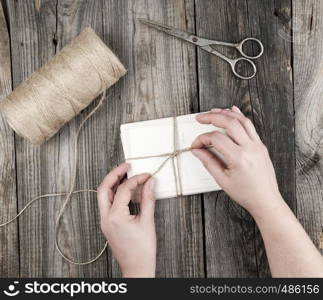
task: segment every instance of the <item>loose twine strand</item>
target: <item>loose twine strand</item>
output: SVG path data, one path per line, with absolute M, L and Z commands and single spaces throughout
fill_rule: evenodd
M 101 94 L 98 104 L 92 110 L 82 121 L 76 131 L 74 138 L 74 164 L 71 170 L 72 174 L 70 184 L 67 192 L 50 193 L 38 196 L 30 200 L 16 216 L 0 225 L 0 227 L 6 226 L 20 217 L 32 204 L 41 199 L 52 197 L 65 196 L 64 200 L 55 221 L 55 247 L 60 255 L 67 261 L 76 265 L 85 265 L 93 262 L 100 258 L 107 248 L 107 242 L 94 258 L 83 262 L 79 262 L 71 258 L 64 253 L 59 243 L 59 230 L 62 218 L 71 199 L 73 194 L 82 193 L 97 193 L 95 189 L 87 189 L 75 190 L 78 160 L 78 143 L 81 130 L 85 124 L 96 112 L 102 105 L 106 97 L 106 89 L 116 82 L 126 71 L 120 61 L 95 33 L 91 28 L 86 28 L 84 31 L 43 67 L 33 74 L 2 101 L 0 107 L 3 115 L 14 130 L 31 142 L 40 143 L 49 138 L 70 119 L 75 116 L 91 102 L 97 96 Z M 63 74 L 58 74 L 61 70 Z M 62 75 L 66 77 L 64 81 Z
M 97 255 L 88 261 L 80 262 L 67 256 L 61 248 L 59 244 L 59 226 L 64 213 L 68 204 L 71 200 L 72 194 L 85 193 L 97 193 L 97 191 L 93 189 L 88 189 L 74 190 L 75 186 L 78 161 L 78 143 L 81 130 L 85 124 L 96 112 L 102 105 L 106 97 L 106 91 L 104 91 L 98 103 L 94 108 L 80 124 L 76 132 L 74 139 L 74 166 L 72 172 L 72 177 L 69 190 L 68 192 L 53 193 L 41 195 L 34 198 L 27 203 L 18 214 L 11 219 L 1 224 L 0 227 L 6 226 L 20 217 L 32 204 L 41 199 L 52 197 L 65 196 L 65 199 L 61 207 L 55 223 L 55 246 L 60 255 L 67 261 L 75 265 L 85 265 L 93 263 L 101 257 L 105 251 L 108 245 L 107 240 Z M 182 195 L 182 186 L 181 177 L 179 171 L 179 166 L 177 163 L 177 169 L 174 161 L 177 156 L 185 152 L 192 151 L 191 146 L 183 149 L 177 149 L 177 118 L 173 116 L 173 152 L 165 153 L 156 155 L 133 157 L 126 159 L 126 161 L 151 158 L 166 157 L 166 158 L 160 165 L 150 176 L 154 176 L 161 170 L 170 159 L 172 160 L 172 165 L 176 187 L 177 195 L 178 196 Z
M 97 255 L 93 258 L 87 261 L 79 262 L 69 257 L 64 253 L 59 244 L 59 226 L 68 204 L 71 200 L 72 194 L 85 193 L 97 193 L 97 191 L 93 189 L 88 189 L 74 190 L 75 188 L 76 177 L 78 161 L 78 143 L 81 130 L 89 119 L 93 116 L 103 103 L 106 97 L 106 91 L 104 91 L 98 103 L 94 108 L 80 124 L 76 132 L 74 139 L 74 166 L 72 172 L 72 177 L 69 190 L 68 192 L 53 193 L 41 195 L 34 198 L 27 203 L 18 214 L 11 219 L 1 224 L 0 227 L 6 226 L 20 217 L 32 204 L 41 199 L 52 197 L 65 196 L 65 199 L 61 207 L 55 223 L 55 246 L 60 255 L 68 262 L 75 265 L 85 265 L 93 263 L 101 257 L 105 251 L 108 245 L 107 240 Z M 177 169 L 174 161 L 177 156 L 185 152 L 191 151 L 193 147 L 189 147 L 181 149 L 177 149 L 177 118 L 173 116 L 173 151 L 171 152 L 147 156 L 142 156 L 127 158 L 126 161 L 144 159 L 163 157 L 167 157 L 151 175 L 154 176 L 161 170 L 170 159 L 172 160 L 172 165 L 174 176 L 177 196 L 182 196 L 182 183 L 179 168 L 179 160 L 177 160 Z
M 76 175 L 78 159 L 78 144 L 80 132 L 87 120 L 92 117 L 102 104 L 104 100 L 106 95 L 106 91 L 104 91 L 98 103 L 94 108 L 81 123 L 76 132 L 74 139 L 74 166 L 72 170 L 72 177 L 69 190 L 68 192 L 54 193 L 46 194 L 38 196 L 29 201 L 22 209 L 18 214 L 11 219 L 1 224 L 0 223 L 0 227 L 3 227 L 11 223 L 20 217 L 27 209 L 29 207 L 38 200 L 51 197 L 66 196 L 62 206 L 56 219 L 55 226 L 55 246 L 60 255 L 67 261 L 72 264 L 79 265 L 85 265 L 93 263 L 101 257 L 105 251 L 108 245 L 107 240 L 103 247 L 97 255 L 92 259 L 83 262 L 79 262 L 69 257 L 64 253 L 59 244 L 58 237 L 59 239 L 59 228 L 60 222 L 65 211 L 67 205 L 70 201 L 73 194 L 83 193 L 87 193 L 91 192 L 93 193 L 97 193 L 97 190 L 89 189 L 75 190 Z
M 71 199 L 73 194 L 86 193 L 98 193 L 93 189 L 87 189 L 75 190 L 78 162 L 78 145 L 80 133 L 85 124 L 97 111 L 102 105 L 106 97 L 106 88 L 110 86 L 118 80 L 126 72 L 122 65 L 109 49 L 104 49 L 105 45 L 99 39 L 91 29 L 86 29 L 79 37 L 74 40 L 68 51 L 66 50 L 64 54 L 61 52 L 51 64 L 47 64 L 42 71 L 35 72 L 34 76 L 27 83 L 23 83 L 19 90 L 17 89 L 1 103 L 2 111 L 6 117 L 10 125 L 14 128 L 16 132 L 21 133 L 8 119 L 12 121 L 17 121 L 15 115 L 19 110 L 20 116 L 29 117 L 26 113 L 28 108 L 32 114 L 39 118 L 39 125 L 32 129 L 38 128 L 40 135 L 32 138 L 29 135 L 29 140 L 39 142 L 51 136 L 72 116 L 68 115 L 63 118 L 63 122 L 55 123 L 61 114 L 56 114 L 54 119 L 50 114 L 50 110 L 42 100 L 39 85 L 35 84 L 40 77 L 44 83 L 43 90 L 48 90 L 52 97 L 56 96 L 59 102 L 51 103 L 48 96 L 50 108 L 60 105 L 70 106 L 73 110 L 74 116 L 92 100 L 97 94 L 101 94 L 98 104 L 92 110 L 81 122 L 75 133 L 74 140 L 74 158 L 71 179 L 68 191 L 64 192 L 50 193 L 38 196 L 30 200 L 21 210 L 17 215 L 0 225 L 0 227 L 6 226 L 16 220 L 33 204 L 39 200 L 51 197 L 65 196 L 64 200 L 55 222 L 55 247 L 62 258 L 74 265 L 85 265 L 93 263 L 101 257 L 105 251 L 108 245 L 107 240 L 97 255 L 92 259 L 85 261 L 78 261 L 66 255 L 59 244 L 59 230 L 62 218 Z M 77 95 L 72 95 L 68 93 L 68 88 L 63 81 L 57 80 L 53 82 L 52 78 L 46 76 L 51 74 L 52 69 L 54 64 L 63 64 L 66 70 L 73 74 L 81 72 L 83 70 L 74 70 L 65 60 L 72 50 L 78 52 L 98 76 L 101 84 L 100 92 L 94 95 L 83 97 L 86 103 L 80 103 Z M 179 170 L 180 170 L 179 159 L 175 165 L 175 159 L 180 154 L 193 150 L 189 147 L 182 149 L 178 149 L 177 142 L 177 118 L 173 116 L 173 152 L 156 155 L 127 158 L 126 160 L 145 159 L 157 157 L 167 157 L 150 176 L 155 176 L 171 158 L 176 188 L 176 192 L 178 196 L 182 195 L 182 182 Z M 106 60 L 105 62 L 110 69 L 104 71 L 104 63 L 99 64 L 92 61 L 93 58 L 98 59 L 99 55 L 93 55 L 91 60 L 89 49 L 88 52 L 81 46 L 80 41 L 94 47 L 93 51 L 103 50 L 101 54 Z M 29 102 L 24 101 L 25 94 L 29 89 Z M 28 135 L 21 135 L 28 139 Z M 85 85 L 82 89 L 88 89 Z M 14 124 L 18 125 L 21 123 L 17 122 Z M 33 98 L 35 102 L 30 102 Z

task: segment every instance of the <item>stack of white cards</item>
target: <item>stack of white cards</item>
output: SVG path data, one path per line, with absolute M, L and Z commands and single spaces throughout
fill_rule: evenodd
M 121 125 L 121 138 L 126 162 L 130 163 L 130 168 L 128 172 L 128 177 L 142 173 L 148 173 L 153 174 L 167 157 L 142 158 L 127 161 L 128 158 L 158 155 L 174 152 L 174 143 L 173 139 L 174 131 L 173 117 L 161 119 L 131 123 Z M 177 155 L 174 159 L 176 176 L 180 177 L 182 195 L 188 195 L 213 191 L 221 189 L 199 160 L 189 151 Z M 175 135 L 177 140 L 177 150 L 183 149 L 189 147 L 198 135 L 216 130 L 225 131 L 212 125 L 207 125 L 198 123 L 195 118 L 196 114 L 177 116 L 177 134 Z M 177 197 L 179 188 L 175 176 L 172 162 L 170 158 L 159 172 L 154 176 L 156 180 L 155 193 L 157 199 Z M 211 149 L 207 151 L 215 151 Z

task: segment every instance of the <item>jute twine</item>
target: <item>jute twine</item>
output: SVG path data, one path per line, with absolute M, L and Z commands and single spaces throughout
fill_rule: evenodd
M 76 265 L 86 265 L 94 262 L 101 257 L 107 247 L 107 241 L 97 255 L 93 258 L 84 262 L 77 261 L 64 253 L 59 244 L 59 228 L 62 217 L 73 194 L 82 193 L 98 193 L 93 189 L 75 190 L 75 186 L 78 158 L 78 144 L 80 132 L 87 120 L 92 117 L 106 99 L 106 89 L 116 82 L 126 71 L 118 59 L 91 29 L 87 28 L 46 65 L 36 72 L 20 86 L 0 104 L 0 109 L 10 124 L 17 133 L 34 143 L 42 143 L 53 135 L 66 123 L 92 102 L 94 98 L 103 91 L 98 103 L 81 123 L 76 132 L 74 142 L 74 163 L 70 185 L 68 192 L 51 193 L 38 196 L 29 201 L 17 215 L 0 225 L 0 227 L 4 227 L 16 220 L 34 203 L 39 200 L 51 197 L 65 196 L 55 223 L 55 245 L 58 252 L 66 261 Z M 173 152 L 155 155 L 126 158 L 126 161 L 161 157 L 166 158 L 150 176 L 156 175 L 166 164 L 171 159 L 176 187 L 177 195 L 182 195 L 182 186 L 179 162 L 175 166 L 175 160 L 180 154 L 193 150 L 189 147 L 178 150 L 177 139 L 177 118 L 173 116 Z M 59 74 L 63 69 L 65 73 Z
M 0 111 L 16 133 L 25 138 L 34 144 L 40 144 L 52 137 L 62 126 L 76 116 L 79 112 L 85 108 L 100 94 L 115 83 L 119 78 L 125 74 L 126 70 L 118 59 L 113 53 L 95 33 L 91 28 L 87 28 L 66 46 L 47 63 L 23 82 L 8 96 L 0 102 Z
M 102 104 L 106 97 L 106 89 L 115 83 L 126 71 L 122 64 L 112 52 L 90 28 L 86 28 L 83 32 L 45 65 L 19 86 L 6 98 L 0 104 L 0 110 L 11 126 L 17 133 L 35 144 L 39 144 L 50 138 L 66 123 L 92 102 L 95 97 L 102 93 L 99 102 L 81 123 L 76 132 L 74 142 L 74 165 L 72 169 L 71 181 L 68 192 L 62 192 L 46 194 L 33 198 L 16 216 L 4 223 L 0 224 L 0 227 L 6 226 L 15 220 L 26 211 L 26 209 L 38 200 L 50 197 L 66 196 L 55 221 L 55 246 L 61 256 L 70 263 L 78 265 L 84 265 L 92 263 L 102 256 L 107 246 L 107 242 L 98 254 L 94 258 L 87 261 L 81 262 L 67 256 L 62 250 L 59 244 L 58 237 L 60 221 L 73 194 L 80 193 L 97 193 L 92 189 L 84 189 L 75 191 L 75 186 L 78 157 L 78 152 L 77 148 L 80 131 L 88 119 L 93 116 Z
M 170 152 L 153 155 L 142 156 L 126 158 L 126 161 L 145 159 L 158 158 L 166 157 L 165 158 L 155 171 L 150 176 L 155 176 L 166 164 L 171 159 L 173 173 L 175 182 L 176 191 L 176 195 L 179 196 L 183 195 L 183 189 L 181 176 L 180 169 L 180 160 L 176 158 L 183 153 L 191 151 L 194 148 L 189 147 L 178 149 L 178 132 L 177 117 L 172 117 L 173 127 L 172 125 L 173 133 L 173 142 L 172 140 L 173 150 Z M 212 148 L 212 146 L 205 146 L 206 149 Z M 177 159 L 177 164 L 175 163 L 175 159 Z
M 104 92 L 98 104 L 84 120 L 83 120 L 78 129 L 75 136 L 74 153 L 74 167 L 69 192 L 45 194 L 34 198 L 28 202 L 16 216 L 4 223 L 0 224 L 0 227 L 4 227 L 14 221 L 20 216 L 35 202 L 41 199 L 52 197 L 65 196 L 65 199 L 56 220 L 55 227 L 55 246 L 59 253 L 64 259 L 72 264 L 79 265 L 85 265 L 93 263 L 101 257 L 105 251 L 108 245 L 107 241 L 97 255 L 93 258 L 87 261 L 81 262 L 69 257 L 64 253 L 59 244 L 58 239 L 59 228 L 60 222 L 68 204 L 73 194 L 84 193 L 97 193 L 97 190 L 90 189 L 74 190 L 76 177 L 77 164 L 78 160 L 77 159 L 78 153 L 77 148 L 80 131 L 88 119 L 94 114 L 104 101 L 105 97 L 105 92 Z M 194 148 L 190 147 L 179 149 L 177 147 L 177 137 L 178 133 L 177 126 L 177 117 L 173 117 L 173 151 L 156 155 L 142 156 L 126 158 L 126 161 L 145 159 L 154 158 L 165 157 L 165 158 L 155 171 L 150 176 L 155 176 L 166 164 L 170 160 L 172 161 L 172 165 L 176 188 L 177 196 L 182 195 L 182 185 L 179 161 L 177 161 L 177 165 L 175 165 L 175 160 L 180 154 L 191 151 Z M 212 148 L 212 146 L 205 146 L 206 149 Z

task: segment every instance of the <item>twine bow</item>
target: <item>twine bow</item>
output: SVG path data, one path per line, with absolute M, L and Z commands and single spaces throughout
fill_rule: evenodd
M 165 165 L 170 159 L 172 162 L 172 167 L 175 181 L 176 191 L 176 195 L 179 196 L 183 195 L 183 191 L 182 182 L 180 174 L 180 161 L 178 158 L 179 155 L 185 152 L 189 152 L 194 148 L 190 147 L 185 148 L 181 149 L 178 149 L 177 145 L 178 141 L 177 134 L 178 136 L 177 125 L 177 117 L 172 117 L 173 123 L 173 151 L 171 152 L 154 155 L 144 156 L 140 156 L 136 157 L 126 158 L 126 161 L 144 159 L 163 157 L 167 157 L 151 175 L 152 176 L 156 175 Z M 175 160 L 176 158 L 177 160 L 177 165 L 176 167 Z

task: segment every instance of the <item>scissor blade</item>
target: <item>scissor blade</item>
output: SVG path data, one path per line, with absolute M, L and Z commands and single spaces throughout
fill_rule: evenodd
M 162 24 L 146 19 L 143 19 L 139 18 L 138 20 L 142 23 L 173 36 L 191 43 L 201 47 L 205 46 L 207 40 L 202 38 L 200 38 L 187 32 Z

